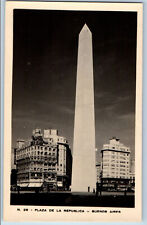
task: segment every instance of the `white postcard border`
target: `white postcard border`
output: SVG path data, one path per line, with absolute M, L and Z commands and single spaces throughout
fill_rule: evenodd
M 143 7 L 142 3 L 106 3 L 62 2 L 6 2 L 5 36 L 5 75 L 4 80 L 5 84 L 4 89 L 4 200 L 3 198 L 4 206 L 4 221 L 110 221 L 108 222 L 119 221 L 123 222 L 128 221 L 141 221 L 142 213 L 142 143 L 142 49 Z M 131 11 L 137 12 L 137 43 L 136 88 L 136 103 L 135 138 L 135 169 L 136 178 L 135 191 L 136 189 L 135 198 L 135 208 L 120 208 L 86 207 L 69 207 L 37 206 L 14 206 L 10 205 L 10 184 L 11 162 L 11 119 L 12 107 L 11 109 L 12 101 L 12 73 L 13 51 L 13 9 L 28 9 L 51 10 L 78 10 L 101 11 Z M 69 212 L 64 212 L 64 209 L 84 209 L 85 211 L 89 210 L 89 213 Z M 93 208 L 99 210 L 107 210 L 109 213 L 90 213 Z M 110 213 L 110 210 L 120 210 L 122 213 Z M 43 212 L 39 209 L 46 209 L 48 212 Z M 49 209 L 54 209 L 54 211 L 49 212 Z M 30 211 L 24 211 L 27 207 Z M 62 212 L 57 212 L 60 208 Z M 17 211 L 18 207 L 21 211 Z

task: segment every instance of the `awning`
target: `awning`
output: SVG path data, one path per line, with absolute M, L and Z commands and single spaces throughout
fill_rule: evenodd
M 60 187 L 64 186 L 63 185 L 63 183 L 59 181 L 58 183 L 57 181 L 57 186 Z
M 20 183 L 22 184 L 18 184 L 18 186 L 23 187 L 28 187 L 29 183 Z
M 41 187 L 42 185 L 42 183 L 29 183 L 28 187 Z

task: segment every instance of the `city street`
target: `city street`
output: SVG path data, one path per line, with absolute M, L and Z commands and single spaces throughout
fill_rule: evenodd
M 123 192 L 121 193 L 111 192 L 111 196 L 109 191 L 109 193 L 104 192 L 101 196 L 96 196 L 95 194 L 89 193 L 80 193 L 60 192 L 40 193 L 26 193 L 23 192 L 19 193 L 12 193 L 11 196 L 11 204 L 14 205 L 26 205 L 47 206 L 75 206 L 104 207 L 124 207 L 133 208 L 134 206 L 134 195 L 131 193 L 127 193 L 125 196 Z

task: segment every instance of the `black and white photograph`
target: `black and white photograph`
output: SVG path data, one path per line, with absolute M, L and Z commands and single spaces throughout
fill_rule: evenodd
M 9 206 L 17 206 L 30 207 L 69 207 L 74 207 L 73 211 L 83 207 L 85 211 L 92 207 L 93 212 L 109 210 L 114 208 L 118 213 L 120 209 L 135 209 L 137 203 L 136 174 L 136 165 L 140 166 L 139 158 L 141 154 L 141 144 L 136 148 L 137 108 L 136 104 L 142 99 L 137 100 L 137 80 L 141 79 L 141 74 L 137 76 L 137 58 L 138 12 L 134 10 L 85 10 L 81 9 L 49 9 L 13 8 L 12 73 L 11 108 L 11 139 L 9 185 Z M 136 154 L 140 155 L 136 160 Z

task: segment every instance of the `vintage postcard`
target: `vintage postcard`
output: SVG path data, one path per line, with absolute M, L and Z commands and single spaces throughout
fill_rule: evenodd
M 6 3 L 5 38 L 5 80 L 4 113 L 5 117 L 4 126 L 4 221 L 137 221 L 141 221 L 142 215 L 142 163 L 141 159 L 142 155 L 142 51 L 143 5 L 139 3 L 114 3 L 46 2 L 16 2 L 11 1 Z

